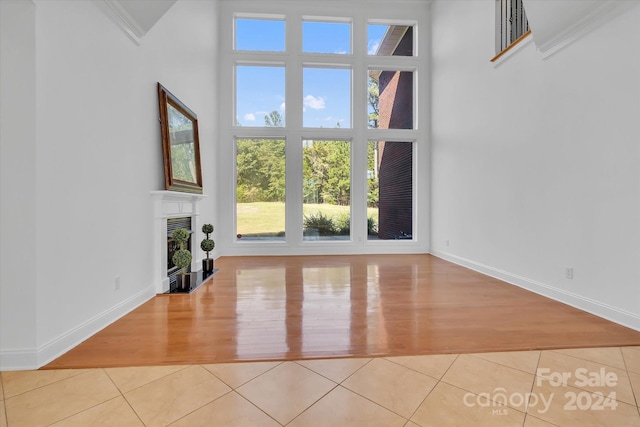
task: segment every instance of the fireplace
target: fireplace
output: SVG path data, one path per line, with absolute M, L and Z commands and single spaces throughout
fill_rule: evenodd
M 180 268 L 175 266 L 173 262 L 173 254 L 180 248 L 178 243 L 173 240 L 172 236 L 174 231 L 180 228 L 184 228 L 190 232 L 190 236 L 184 247 L 192 251 L 191 236 L 193 233 L 191 226 L 191 217 L 179 217 L 177 218 L 167 218 L 167 275 L 169 279 L 169 287 L 170 291 L 174 290 L 176 286 L 177 276 L 180 272 Z M 191 271 L 191 269 L 187 267 L 187 272 Z
M 197 267 L 200 261 L 200 247 L 193 242 L 198 241 L 197 233 L 201 226 L 199 215 L 199 204 L 206 196 L 198 194 L 176 192 L 172 191 L 152 191 L 154 215 L 154 235 L 152 251 L 153 257 L 153 280 L 158 294 L 170 292 L 170 287 L 175 285 L 176 276 L 179 270 L 171 265 L 171 256 L 169 256 L 173 242 L 169 240 L 174 229 L 179 228 L 186 228 L 192 231 L 192 236 L 187 243 L 186 248 L 192 252 L 193 259 L 191 265 L 191 271 L 198 271 Z

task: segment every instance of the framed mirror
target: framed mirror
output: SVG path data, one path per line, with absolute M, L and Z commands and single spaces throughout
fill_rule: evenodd
M 202 193 L 202 180 L 197 115 L 158 82 L 158 94 L 161 131 L 164 163 L 165 185 L 166 190 L 196 193 Z

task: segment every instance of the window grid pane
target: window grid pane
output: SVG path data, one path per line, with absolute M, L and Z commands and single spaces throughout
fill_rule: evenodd
M 367 50 L 369 55 L 380 56 L 414 56 L 413 37 L 413 27 L 404 25 L 368 24 L 368 31 Z
M 303 145 L 303 240 L 349 240 L 351 225 L 351 146 L 349 141 L 304 140 Z
M 302 49 L 304 53 L 314 53 L 337 54 L 342 55 L 351 53 L 351 24 L 340 22 L 323 22 L 305 21 L 303 24 L 303 47 Z
M 236 126 L 285 127 L 285 68 L 273 66 L 236 66 Z
M 414 129 L 413 110 L 414 82 L 414 74 L 410 71 L 378 70 L 370 70 L 368 84 L 368 127 L 380 129 Z
M 238 240 L 285 240 L 285 140 L 279 139 L 236 139 L 236 231 Z
M 309 67 L 303 69 L 303 126 L 314 128 L 351 128 L 351 69 L 323 68 L 313 68 Z
M 285 52 L 285 21 L 281 20 L 247 19 L 236 18 L 235 23 L 235 50 L 258 51 L 262 51 Z
M 367 181 L 368 185 L 367 208 L 367 235 L 369 240 L 413 240 L 413 142 L 399 142 L 369 141 L 367 157 Z

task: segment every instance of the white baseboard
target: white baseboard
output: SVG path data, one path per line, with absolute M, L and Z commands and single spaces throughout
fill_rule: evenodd
M 102 313 L 88 320 L 47 343 L 35 349 L 27 349 L 5 350 L 0 351 L 0 371 L 19 370 L 30 370 L 40 368 L 68 351 L 155 296 L 155 287 L 150 286 Z
M 640 317 L 636 314 L 620 309 L 586 297 L 520 276 L 489 266 L 442 251 L 432 250 L 431 254 L 437 257 L 468 268 L 527 290 L 573 307 L 629 328 L 640 331 Z
M 13 350 L 0 350 L 0 371 L 30 370 L 38 368 L 38 353 L 37 349 L 15 349 Z

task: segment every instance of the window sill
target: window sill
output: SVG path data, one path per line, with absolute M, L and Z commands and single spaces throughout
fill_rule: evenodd
M 507 47 L 489 61 L 496 65 L 502 62 L 507 58 L 520 49 L 528 44 L 532 39 L 531 34 L 531 30 L 526 32 Z

